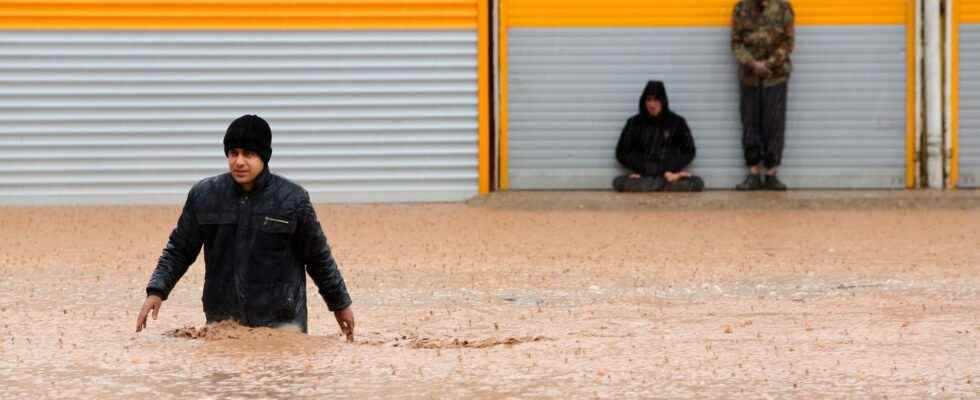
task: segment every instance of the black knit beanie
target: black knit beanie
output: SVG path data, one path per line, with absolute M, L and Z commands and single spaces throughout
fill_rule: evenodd
M 225 153 L 226 155 L 232 148 L 240 148 L 256 152 L 267 166 L 272 153 L 271 142 L 271 130 L 267 122 L 261 118 L 255 115 L 245 115 L 238 118 L 231 123 L 227 130 L 223 140 Z

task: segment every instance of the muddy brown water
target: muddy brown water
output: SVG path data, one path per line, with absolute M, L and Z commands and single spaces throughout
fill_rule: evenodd
M 201 261 L 192 266 L 146 332 L 132 333 L 144 286 L 179 211 L 177 206 L 0 207 L 0 398 L 339 398 L 980 398 L 980 212 L 975 209 L 748 210 L 680 211 L 587 208 L 580 210 L 452 204 L 413 205 L 326 205 L 316 207 L 351 290 L 357 322 L 356 343 L 345 343 L 325 306 L 310 287 L 310 336 L 284 330 L 246 328 L 230 324 L 204 327 L 200 301 L 203 273 Z

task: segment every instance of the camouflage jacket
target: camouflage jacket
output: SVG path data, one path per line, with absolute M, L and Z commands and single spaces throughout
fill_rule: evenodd
M 763 79 L 765 87 L 787 82 L 793 67 L 789 56 L 793 50 L 795 34 L 794 23 L 794 12 L 788 0 L 741 0 L 736 5 L 733 13 L 731 46 L 739 65 L 739 79 L 744 85 L 757 86 L 760 79 L 747 64 L 753 60 L 764 61 L 773 74 Z M 763 2 L 764 8 L 760 13 L 756 6 L 759 1 Z

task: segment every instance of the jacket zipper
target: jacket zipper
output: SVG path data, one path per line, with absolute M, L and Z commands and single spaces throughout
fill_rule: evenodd
M 248 233 L 251 229 L 248 216 L 251 216 L 251 208 L 248 202 L 248 195 L 246 194 L 241 196 L 240 201 L 241 207 L 239 213 L 241 226 L 239 227 L 245 235 L 238 238 L 236 246 L 242 246 L 242 241 L 248 239 Z M 247 324 L 247 316 L 245 308 L 245 299 L 242 279 L 243 270 L 236 266 L 234 274 L 236 285 L 236 295 L 238 299 L 239 317 Z M 244 219 L 240 216 L 246 216 Z
M 289 221 L 268 217 L 264 217 L 265 221 L 270 222 L 275 222 L 288 225 L 289 223 Z

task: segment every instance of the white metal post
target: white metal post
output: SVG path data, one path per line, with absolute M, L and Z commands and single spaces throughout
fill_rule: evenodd
M 926 89 L 926 165 L 929 188 L 943 188 L 943 160 L 941 148 L 943 140 L 943 107 L 942 72 L 941 33 L 940 0 L 925 0 L 925 19 L 924 23 L 925 35 L 924 43 L 926 59 Z
M 953 30 L 958 28 L 953 26 L 954 4 L 954 0 L 944 0 L 945 10 L 945 67 L 944 92 L 944 148 L 943 167 L 945 172 L 942 186 L 947 186 L 945 176 L 951 171 L 952 151 L 952 107 L 954 106 L 952 102 L 952 86 L 953 48 L 952 37 Z
M 914 110 L 915 128 L 915 139 L 914 144 L 916 157 L 915 158 L 915 182 L 918 187 L 924 179 L 921 175 L 923 161 L 921 145 L 922 145 L 922 135 L 924 131 L 923 110 L 923 85 L 921 84 L 923 73 L 922 59 L 924 58 L 922 33 L 923 21 L 922 10 L 923 0 L 915 0 L 915 9 L 914 13 L 915 17 L 915 60 L 914 64 L 915 88 Z

